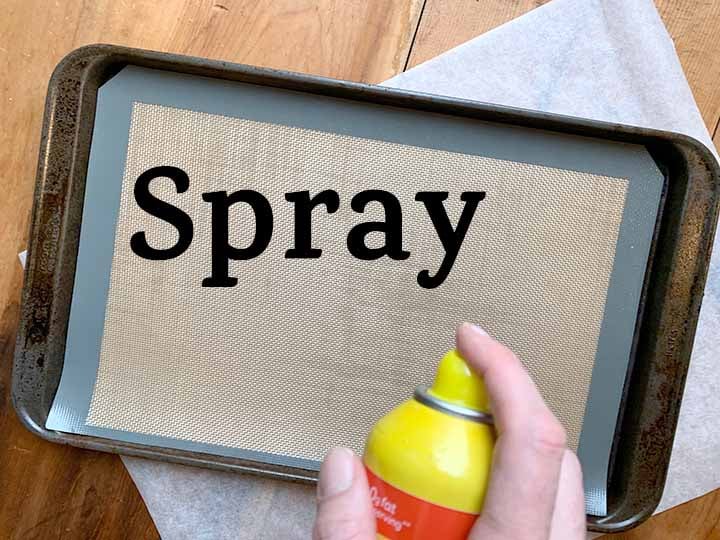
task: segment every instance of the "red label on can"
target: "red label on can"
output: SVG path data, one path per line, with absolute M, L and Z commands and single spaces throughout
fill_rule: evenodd
M 394 487 L 380 478 L 366 467 L 372 503 L 376 518 L 378 538 L 390 540 L 435 540 L 440 537 L 446 540 L 465 540 L 478 515 L 450 509 L 423 500 Z

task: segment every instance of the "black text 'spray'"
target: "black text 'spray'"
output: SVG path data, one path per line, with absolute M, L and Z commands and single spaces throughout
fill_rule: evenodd
M 219 191 L 203 193 L 201 198 L 211 205 L 211 274 L 202 281 L 202 287 L 234 287 L 239 279 L 229 276 L 229 261 L 253 259 L 263 253 L 270 243 L 273 230 L 273 214 L 271 205 L 263 195 L 253 190 L 241 190 L 230 193 Z M 189 190 L 190 179 L 184 171 L 176 167 L 160 166 L 149 169 L 139 176 L 134 187 L 134 195 L 138 206 L 148 213 L 174 226 L 180 236 L 171 248 L 159 249 L 149 246 L 144 230 L 131 236 L 131 248 L 136 255 L 151 260 L 168 260 L 182 255 L 191 244 L 194 232 L 193 222 L 190 216 L 179 208 L 152 195 L 149 188 L 155 178 L 170 178 L 179 194 Z M 375 260 L 385 257 L 395 260 L 406 260 L 411 253 L 403 249 L 402 218 L 402 206 L 394 194 L 381 190 L 364 190 L 352 197 L 350 204 L 353 211 L 362 214 L 369 203 L 380 203 L 384 208 L 385 220 L 361 223 L 354 226 L 347 235 L 347 250 L 355 257 L 362 260 Z M 485 197 L 485 192 L 462 192 L 459 198 L 465 203 L 456 227 L 451 224 L 444 203 L 450 193 L 441 191 L 425 191 L 416 193 L 415 200 L 423 204 L 445 253 L 439 268 L 433 276 L 429 270 L 421 270 L 416 278 L 420 286 L 430 289 L 442 284 L 453 267 L 478 205 Z M 313 259 L 322 256 L 322 250 L 312 244 L 311 228 L 314 210 L 333 215 L 340 207 L 339 193 L 330 189 L 314 194 L 304 191 L 286 193 L 285 199 L 294 206 L 294 245 L 284 253 L 287 259 Z M 248 246 L 240 248 L 231 245 L 229 241 L 229 208 L 242 202 L 252 208 L 255 218 L 255 236 Z M 372 232 L 384 234 L 385 243 L 380 247 L 367 247 L 366 236 Z

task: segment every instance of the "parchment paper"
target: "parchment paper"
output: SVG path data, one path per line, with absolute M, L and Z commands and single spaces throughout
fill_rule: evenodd
M 389 86 L 680 132 L 693 136 L 715 150 L 695 103 L 671 41 L 651 0 L 556 0 L 384 83 Z M 309 538 L 314 509 L 313 488 L 281 482 L 126 457 L 122 458 L 135 481 L 163 538 L 169 539 L 252 538 Z M 713 360 L 720 350 L 720 267 L 717 254 L 720 244 L 717 239 L 710 271 L 664 497 L 658 510 L 666 509 L 720 487 L 720 431 L 716 412 L 720 409 L 720 382 Z

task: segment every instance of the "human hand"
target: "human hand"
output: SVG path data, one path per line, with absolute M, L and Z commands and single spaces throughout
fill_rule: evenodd
M 458 329 L 456 338 L 458 350 L 470 366 L 483 378 L 489 394 L 497 433 L 490 482 L 482 513 L 475 524 L 467 540 L 579 540 L 585 538 L 585 511 L 581 469 L 577 457 L 567 447 L 564 429 L 549 409 L 523 365 L 509 349 L 493 339 L 477 326 L 465 323 Z M 318 489 L 318 508 L 313 535 L 314 540 L 375 540 L 375 522 L 366 475 L 361 460 L 348 449 L 336 448 L 329 453 L 321 468 Z

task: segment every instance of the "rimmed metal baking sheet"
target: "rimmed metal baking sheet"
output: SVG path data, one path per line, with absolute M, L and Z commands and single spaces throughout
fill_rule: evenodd
M 653 236 L 654 225 L 663 184 L 663 178 L 653 161 L 649 159 L 649 155 L 643 148 L 635 147 L 625 144 L 611 143 L 577 137 L 564 136 L 548 133 L 536 133 L 528 138 L 529 142 L 523 140 L 522 133 L 529 131 L 515 128 L 505 127 L 499 124 L 485 126 L 491 131 L 485 133 L 485 140 L 480 135 L 480 140 L 474 139 L 473 136 L 477 137 L 477 132 L 482 131 L 477 129 L 478 121 L 471 121 L 475 126 L 475 130 L 467 125 L 468 120 L 446 117 L 436 117 L 432 115 L 423 114 L 419 115 L 413 111 L 390 109 L 386 107 L 379 108 L 375 105 L 371 105 L 364 103 L 350 103 L 349 109 L 356 112 L 356 116 L 348 116 L 347 111 L 342 111 L 343 114 L 336 114 L 337 110 L 322 110 L 322 106 L 332 108 L 335 100 L 324 98 L 319 98 L 314 95 L 292 94 L 301 98 L 296 108 L 287 106 L 287 90 L 284 98 L 285 102 L 273 102 L 271 96 L 284 93 L 280 90 L 272 90 L 266 87 L 257 89 L 258 94 L 255 98 L 256 102 L 247 107 L 248 102 L 241 104 L 246 106 L 235 107 L 230 113 L 223 106 L 233 102 L 229 94 L 221 96 L 217 94 L 213 95 L 214 99 L 208 100 L 204 107 L 199 107 L 192 99 L 188 102 L 182 100 L 187 98 L 182 90 L 183 84 L 177 84 L 179 75 L 163 73 L 156 73 L 157 77 L 152 76 L 148 73 L 141 73 L 135 68 L 134 75 L 144 81 L 135 85 L 140 92 L 153 87 L 160 80 L 164 80 L 173 86 L 172 90 L 168 87 L 163 88 L 161 83 L 155 90 L 159 92 L 154 98 L 145 95 L 141 96 L 127 92 L 127 87 L 121 92 L 126 98 L 126 106 L 114 107 L 109 109 L 98 106 L 98 114 L 96 120 L 96 137 L 103 134 L 103 129 L 97 130 L 99 123 L 103 123 L 103 115 L 106 110 L 111 110 L 113 114 L 125 115 L 122 121 L 126 122 L 125 133 L 130 133 L 129 127 L 133 113 L 133 107 L 142 113 L 137 118 L 138 122 L 146 121 L 145 128 L 139 131 L 147 136 L 148 132 L 152 132 L 152 126 L 163 125 L 161 132 L 170 130 L 179 123 L 186 122 L 191 131 L 195 130 L 199 124 L 192 126 L 193 122 L 203 122 L 207 119 L 193 117 L 198 111 L 203 114 L 227 119 L 227 118 L 260 124 L 260 129 L 256 126 L 252 129 L 266 130 L 261 133 L 256 131 L 249 134 L 250 140 L 259 136 L 267 137 L 269 141 L 273 137 L 266 132 L 275 129 L 267 126 L 282 126 L 286 129 L 298 130 L 302 133 L 294 133 L 289 137 L 316 137 L 309 146 L 298 148 L 310 150 L 322 145 L 322 138 L 330 135 L 346 137 L 352 139 L 348 144 L 350 148 L 355 148 L 359 143 L 362 150 L 374 152 L 386 158 L 383 152 L 387 152 L 387 148 L 378 148 L 378 144 L 383 145 L 395 145 L 401 148 L 398 164 L 403 162 L 402 158 L 408 156 L 401 153 L 406 152 L 408 148 L 414 149 L 421 148 L 427 151 L 440 152 L 454 152 L 459 155 L 474 155 L 476 159 L 495 160 L 503 164 L 520 164 L 520 168 L 530 166 L 545 167 L 544 174 L 547 175 L 547 169 L 553 169 L 572 173 L 568 178 L 562 178 L 562 172 L 556 182 L 559 188 L 568 186 L 563 180 L 573 179 L 578 181 L 576 185 L 582 185 L 582 178 L 573 177 L 572 174 L 581 174 L 598 176 L 598 172 L 605 172 L 599 176 L 614 179 L 617 185 L 619 179 L 628 179 L 622 195 L 623 203 L 621 207 L 624 211 L 641 208 L 639 214 L 635 215 L 630 211 L 630 221 L 627 215 L 622 215 L 617 224 L 617 240 L 616 247 L 624 257 L 614 257 L 612 271 L 608 273 L 608 279 L 611 285 L 610 290 L 611 294 L 607 298 L 604 310 L 613 309 L 613 283 L 617 286 L 618 280 L 622 283 L 622 275 L 618 279 L 617 272 L 618 261 L 628 264 L 630 268 L 635 268 L 636 272 L 634 282 L 631 278 L 632 285 L 624 289 L 620 287 L 620 293 L 618 297 L 618 304 L 614 307 L 618 310 L 613 313 L 614 317 L 604 317 L 598 325 L 599 346 L 596 354 L 601 355 L 603 350 L 602 332 L 606 332 L 606 337 L 611 335 L 610 343 L 614 346 L 620 345 L 626 352 L 613 355 L 611 351 L 606 350 L 608 361 L 594 362 L 593 385 L 602 380 L 602 372 L 599 376 L 596 369 L 600 366 L 616 378 L 614 387 L 616 397 L 610 396 L 610 401 L 617 400 L 614 406 L 616 411 L 621 396 L 622 384 L 618 384 L 617 376 L 621 382 L 624 378 L 625 367 L 633 345 L 633 338 L 636 338 L 634 322 L 637 316 L 644 276 L 644 269 Z M 83 225 L 77 269 L 75 276 L 75 295 L 73 299 L 73 308 L 71 312 L 67 354 L 73 354 L 73 335 L 73 321 L 81 310 L 76 309 L 75 304 L 83 287 L 91 288 L 91 294 L 86 295 L 85 299 L 97 297 L 97 292 L 102 285 L 92 281 L 94 277 L 103 276 L 109 277 L 110 272 L 103 271 L 92 273 L 87 270 L 91 267 L 83 263 L 83 245 L 87 244 L 87 233 L 95 233 L 105 231 L 110 235 L 105 237 L 103 242 L 99 242 L 97 248 L 90 252 L 89 260 L 95 261 L 101 268 L 107 270 L 109 266 L 103 267 L 103 253 L 110 252 L 110 257 L 105 257 L 105 264 L 109 264 L 112 258 L 113 252 L 118 250 L 118 245 L 122 244 L 122 238 L 119 244 L 114 236 L 114 227 L 94 226 L 101 222 L 93 222 L 88 213 L 95 212 L 102 215 L 100 219 L 112 218 L 114 212 L 108 212 L 106 207 L 96 204 L 90 205 L 86 204 L 82 221 Z M 90 433 L 95 436 L 99 435 L 120 441 L 125 440 L 136 443 L 148 444 L 154 446 L 167 446 L 184 447 L 185 451 L 224 453 L 227 446 L 223 444 L 221 448 L 204 446 L 207 441 L 194 442 L 202 446 L 184 446 L 186 443 L 178 444 L 176 439 L 157 439 L 158 435 L 146 426 L 138 430 L 145 433 L 139 439 L 133 438 L 137 435 L 128 435 L 129 430 L 98 433 L 99 432 Z M 119 203 L 119 196 L 113 197 L 106 188 L 111 185 L 114 189 L 119 189 L 122 184 L 122 172 L 126 168 L 113 165 L 107 168 L 109 156 L 117 155 L 118 151 L 114 153 L 108 148 L 102 152 L 102 164 L 106 175 L 105 180 L 107 180 L 107 170 L 119 175 L 118 180 L 113 182 L 97 184 L 94 188 L 93 175 L 93 158 L 90 156 L 90 168 L 88 174 L 87 192 L 85 194 L 86 201 L 92 197 L 94 189 L 99 189 L 100 196 Z M 269 458 L 268 454 L 274 453 L 264 451 L 260 455 L 247 452 L 247 444 L 243 444 L 244 453 L 236 454 L 245 461 L 257 461 L 260 468 L 263 462 L 268 462 L 287 467 L 293 470 L 306 470 L 310 471 L 314 469 L 313 458 L 318 458 L 316 454 L 311 453 L 300 457 L 300 461 L 287 461 L 288 457 L 298 458 L 298 456 L 281 455 L 279 459 Z M 379 399 L 375 398 L 370 404 L 371 416 L 376 416 L 377 411 L 372 411 L 372 405 L 379 403 L 385 398 L 388 402 L 397 401 L 404 384 L 411 386 L 416 382 L 413 377 L 421 378 L 425 382 L 430 371 L 429 364 L 425 364 L 419 369 L 411 369 L 401 374 L 397 381 L 393 381 L 393 384 L 381 387 L 385 392 Z M 433 356 L 435 352 L 433 347 L 438 348 L 438 353 L 449 345 L 450 338 L 441 334 L 434 339 L 428 349 L 422 352 L 423 360 L 429 361 L 431 365 L 434 360 Z M 652 171 L 645 176 L 643 181 L 643 175 L 628 174 L 628 169 L 617 170 L 627 164 L 624 160 L 623 155 L 628 156 L 633 154 L 638 163 L 644 162 L 644 171 Z M 390 348 L 397 343 L 403 343 L 403 337 L 409 343 L 417 343 L 417 339 L 411 339 L 412 334 L 403 336 L 402 331 L 395 334 L 398 341 L 376 342 L 383 350 Z M 102 331 L 107 322 L 104 316 L 98 316 L 98 312 L 94 312 L 86 319 L 85 323 L 93 323 Z M 503 168 L 495 163 L 495 170 L 487 161 L 478 165 L 479 169 L 494 171 L 495 177 L 502 176 Z M 324 365 L 332 366 L 332 359 L 342 356 L 337 353 L 348 349 L 335 349 L 331 347 L 328 355 L 324 360 Z M 639 228 L 644 235 L 639 238 L 635 236 L 629 241 L 623 244 L 623 224 L 625 224 L 625 234 L 637 233 L 639 223 L 643 224 Z M 359 348 L 359 357 L 367 358 L 379 356 L 378 350 L 369 351 Z M 507 341 L 513 342 L 512 336 L 503 335 L 503 325 L 495 321 L 496 332 Z M 111 89 L 113 84 L 123 80 L 117 77 L 104 86 L 100 93 L 100 99 L 102 102 L 104 90 Z M 227 89 L 232 86 L 236 89 L 239 85 L 228 85 L 228 83 L 221 83 L 217 81 L 211 81 L 206 84 L 214 85 L 218 88 L 223 88 Z M 99 357 L 97 350 L 86 352 L 79 357 L 86 359 L 94 357 L 96 362 Z M 306 334 L 307 326 L 297 325 L 303 335 L 301 337 L 300 345 L 308 343 Z M 493 330 L 493 321 L 475 317 L 465 317 L 464 313 L 462 318 L 468 318 L 478 320 Z M 184 146 L 180 140 L 179 150 L 187 154 L 192 152 L 196 145 Z M 442 321 L 443 323 L 458 322 L 452 318 L 459 314 L 448 309 L 453 314 Z M 451 171 L 454 164 L 457 160 L 454 154 L 446 164 Z M 199 79 L 194 77 L 184 79 L 189 86 L 196 84 Z M 86 419 L 82 415 L 87 413 L 79 407 L 80 414 L 76 417 L 81 419 L 87 429 Z M 244 127 L 231 123 L 229 129 L 235 133 Z M 611 403 L 599 401 L 598 410 L 606 409 Z M 437 161 L 438 155 L 432 155 L 425 165 L 429 165 Z M 592 146 L 592 152 L 581 152 L 583 144 Z M 267 433 L 271 428 L 266 422 L 259 431 Z M 588 414 L 592 413 L 593 399 L 592 401 L 593 392 L 590 392 L 591 399 L 588 408 Z M 85 341 L 81 340 L 77 342 L 82 346 L 93 342 L 93 338 Z M 605 423 L 611 424 L 611 431 L 614 431 L 615 418 L 611 416 L 610 421 Z M 382 91 L 383 99 L 392 96 L 393 92 Z M 418 269 L 416 268 L 404 273 L 400 272 L 401 276 L 406 277 Z M 441 141 L 440 145 L 451 145 L 450 149 L 443 147 L 439 148 L 433 147 L 439 143 L 435 141 Z M 121 144 L 119 153 L 124 158 L 127 153 Z M 140 390 L 140 397 L 148 394 L 148 387 Z M 93 138 L 93 152 L 97 149 L 98 140 Z M 452 137 L 454 127 L 462 136 Z M 286 189 L 287 185 L 278 185 L 279 193 Z M 363 396 L 363 391 L 360 391 L 356 397 L 362 402 Z M 400 360 L 413 361 L 408 354 L 406 358 L 401 356 Z M 608 368 L 613 362 L 617 363 L 613 374 L 613 370 Z M 327 380 L 332 381 L 342 380 L 342 376 L 336 378 L 331 377 Z M 580 441 L 580 451 L 582 456 L 583 448 L 583 441 L 581 436 Z M 133 73 L 133 67 L 120 74 Z M 447 324 L 447 331 L 450 335 L 452 324 Z M 303 160 L 291 159 L 288 163 L 296 163 Z M 240 329 L 248 330 L 252 326 L 247 324 Z M 349 444 L 357 446 L 359 442 L 350 440 Z M 599 166 L 611 164 L 609 169 L 604 169 Z M 99 339 L 94 339 L 95 346 L 100 346 Z M 113 391 L 107 395 L 112 403 Z M 376 305 L 383 305 L 377 299 L 373 299 Z M 285 326 L 286 333 L 288 328 L 292 331 L 293 325 Z M 168 148 L 172 152 L 177 152 L 179 148 Z M 491 178 L 482 178 L 491 185 Z M 495 320 L 502 322 L 502 317 L 495 316 Z M 162 159 L 168 159 L 170 154 L 162 155 Z M 553 141 L 557 144 L 546 146 L 548 142 Z M 131 173 L 126 179 L 135 180 Z M 66 368 L 70 368 L 75 363 L 69 362 Z M 104 310 L 104 303 L 101 299 L 99 304 Z M 291 341 L 291 344 L 298 348 L 298 343 Z M 136 335 L 135 339 L 130 341 L 135 343 L 139 342 Z M 513 169 L 510 174 L 517 175 L 517 171 Z M 302 436 L 299 444 L 303 446 L 307 441 L 302 442 Z M 100 429 L 108 429 L 108 423 L 104 427 L 100 426 Z M 488 195 L 492 196 L 493 191 L 488 189 Z M 122 347 L 119 355 L 115 354 L 116 358 L 122 355 Z M 643 216 L 638 223 L 637 215 Z M 328 342 L 325 338 L 317 343 Z M 392 395 L 394 391 L 398 391 L 398 396 Z M 398 152 L 397 148 L 393 147 L 391 151 Z M 193 193 L 194 197 L 198 198 L 199 193 Z M 124 299 L 124 295 L 119 295 L 118 299 Z M 371 146 L 367 147 L 368 141 L 372 141 Z M 441 310 L 435 309 L 431 313 L 436 313 Z M 203 87 L 202 93 L 206 93 L 207 89 Z M 492 149 L 499 154 L 492 155 Z M 610 201 L 613 194 L 607 194 Z M 507 328 L 512 328 L 513 324 L 509 323 Z M 91 370 L 85 370 L 86 377 Z M 177 295 L 169 294 L 168 299 Z M 321 108 L 313 111 L 313 106 Z M 633 153 L 632 147 L 639 149 Z M 578 155 L 582 155 L 583 159 L 577 159 Z M 599 265 L 597 273 L 602 273 Z M 309 463 L 301 460 L 309 458 Z M 139 358 L 140 356 L 136 354 L 131 357 Z M 251 116 L 261 114 L 260 118 Z M 364 425 L 358 432 L 365 430 Z M 217 137 L 223 134 L 213 133 Z M 521 174 L 527 174 L 527 171 L 521 171 Z M 355 276 L 354 281 L 362 277 Z M 482 212 L 482 205 L 477 211 Z M 469 271 L 475 270 L 471 265 Z M 119 402 L 128 403 L 126 399 Z M 313 174 L 319 175 L 316 169 Z M 326 169 L 319 173 L 327 173 Z M 300 176 L 307 180 L 308 176 Z M 195 276 L 198 280 L 203 276 Z M 107 287 L 109 291 L 111 287 L 108 283 Z M 325 439 L 321 445 L 329 441 Z M 263 113 L 270 116 L 262 117 Z M 260 410 L 256 407 L 255 414 Z M 633 179 L 638 180 L 633 185 Z M 289 216 L 283 216 L 286 221 Z M 464 171 L 463 166 L 458 169 Z M 507 185 L 507 183 L 500 183 L 500 185 Z M 633 208 L 633 204 L 640 205 Z M 328 231 L 335 230 L 328 227 Z M 633 301 L 627 303 L 628 298 Z M 608 399 L 606 393 L 603 398 Z M 296 450 L 295 454 L 302 454 Z M 311 122 L 309 125 L 302 122 Z M 640 270 L 639 275 L 637 271 L 639 266 Z M 625 320 L 621 319 L 624 313 Z M 607 413 L 604 418 L 607 422 Z M 376 393 L 379 388 L 375 386 Z M 162 94 L 162 99 L 157 98 Z M 458 152 L 458 147 L 463 150 Z M 628 306 L 633 306 L 628 311 Z M 113 366 L 111 361 L 108 366 Z M 304 374 L 301 370 L 297 373 Z M 444 112 L 450 112 L 447 108 Z M 243 113 L 237 113 L 240 109 Z M 615 154 L 611 149 L 615 148 Z M 563 159 L 571 160 L 563 162 Z M 148 161 L 142 165 L 148 165 Z M 410 201 L 402 201 L 406 204 Z M 463 275 L 462 270 L 458 274 Z M 363 387 L 367 389 L 367 383 Z M 380 408 L 387 405 L 379 405 Z M 77 431 L 83 431 L 80 427 Z M 597 448 L 596 444 L 591 448 Z M 606 179 L 605 185 L 609 184 Z M 167 430 L 164 435 L 168 436 Z M 442 325 L 430 325 L 434 326 L 444 326 Z M 255 404 L 259 407 L 261 403 Z M 122 426 L 127 428 L 128 424 Z M 207 139 L 212 140 L 213 136 Z M 460 256 L 459 261 L 462 267 Z M 300 449 L 299 445 L 295 450 Z M 246 95 L 244 99 L 249 99 Z M 455 144 L 461 146 L 451 146 Z M 402 361 L 398 363 L 402 366 Z M 287 428 L 287 424 L 282 427 Z M 594 429 L 592 433 L 597 433 Z M 488 133 L 492 135 L 487 137 Z M 158 157 L 154 155 L 153 159 Z M 367 169 L 368 163 L 365 163 Z M 610 330 L 607 329 L 610 324 Z M 592 207 L 589 211 L 593 211 Z M 369 305 L 373 305 L 372 301 Z

